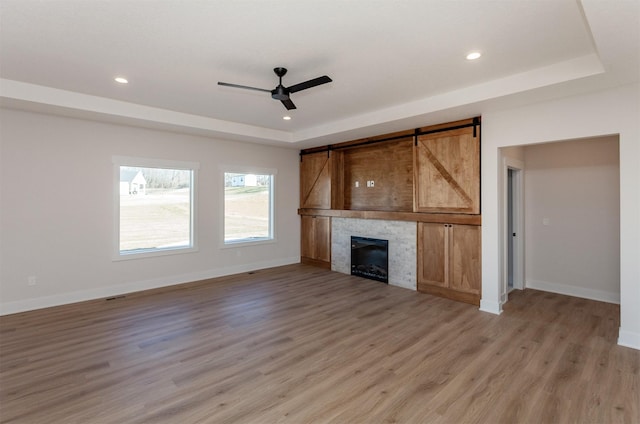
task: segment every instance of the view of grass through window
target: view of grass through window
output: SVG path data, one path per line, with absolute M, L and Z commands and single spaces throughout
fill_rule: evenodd
M 271 224 L 271 201 L 272 175 L 262 175 L 239 173 L 225 173 L 224 178 L 225 191 L 224 204 L 224 237 L 225 243 L 230 243 L 273 239 Z
M 120 166 L 120 231 L 119 236 L 121 253 L 128 253 L 139 251 L 192 247 L 191 232 L 192 219 L 191 213 L 193 170 Z

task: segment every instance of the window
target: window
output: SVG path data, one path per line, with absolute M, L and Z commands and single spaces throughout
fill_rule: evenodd
M 224 172 L 224 245 L 269 241 L 274 239 L 273 222 L 273 192 L 275 171 L 243 172 L 235 170 L 237 172 Z
M 194 199 L 197 164 L 181 162 L 115 157 L 114 164 L 116 211 L 116 258 L 137 257 L 191 251 L 196 249 L 194 225 Z

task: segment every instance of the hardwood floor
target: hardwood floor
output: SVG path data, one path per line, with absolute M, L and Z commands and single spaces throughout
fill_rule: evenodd
M 640 423 L 640 351 L 617 346 L 619 306 L 530 290 L 513 294 L 501 317 L 481 312 L 477 307 L 304 265 L 293 265 L 130 295 L 109 301 L 101 300 L 0 317 L 0 423 L 502 423 Z

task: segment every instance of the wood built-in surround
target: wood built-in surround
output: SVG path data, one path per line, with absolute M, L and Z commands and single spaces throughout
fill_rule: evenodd
M 481 284 L 480 261 L 480 118 L 471 119 L 430 126 L 320 147 L 301 151 L 300 180 L 300 213 L 302 222 L 301 262 L 344 272 L 344 263 L 337 267 L 332 252 L 337 246 L 332 238 L 337 237 L 331 222 L 337 219 L 369 220 L 413 222 L 417 241 L 417 269 L 411 270 L 417 281 L 396 281 L 397 285 L 469 303 L 479 305 Z M 432 234 L 446 234 L 437 241 L 424 240 L 425 228 L 432 230 Z M 373 234 L 344 234 L 368 237 Z M 404 270 L 401 275 L 410 275 Z M 440 224 L 440 229 L 432 228 Z

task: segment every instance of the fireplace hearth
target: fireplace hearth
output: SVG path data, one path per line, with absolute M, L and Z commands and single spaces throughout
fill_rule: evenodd
M 359 276 L 388 284 L 388 240 L 351 236 L 351 275 Z

